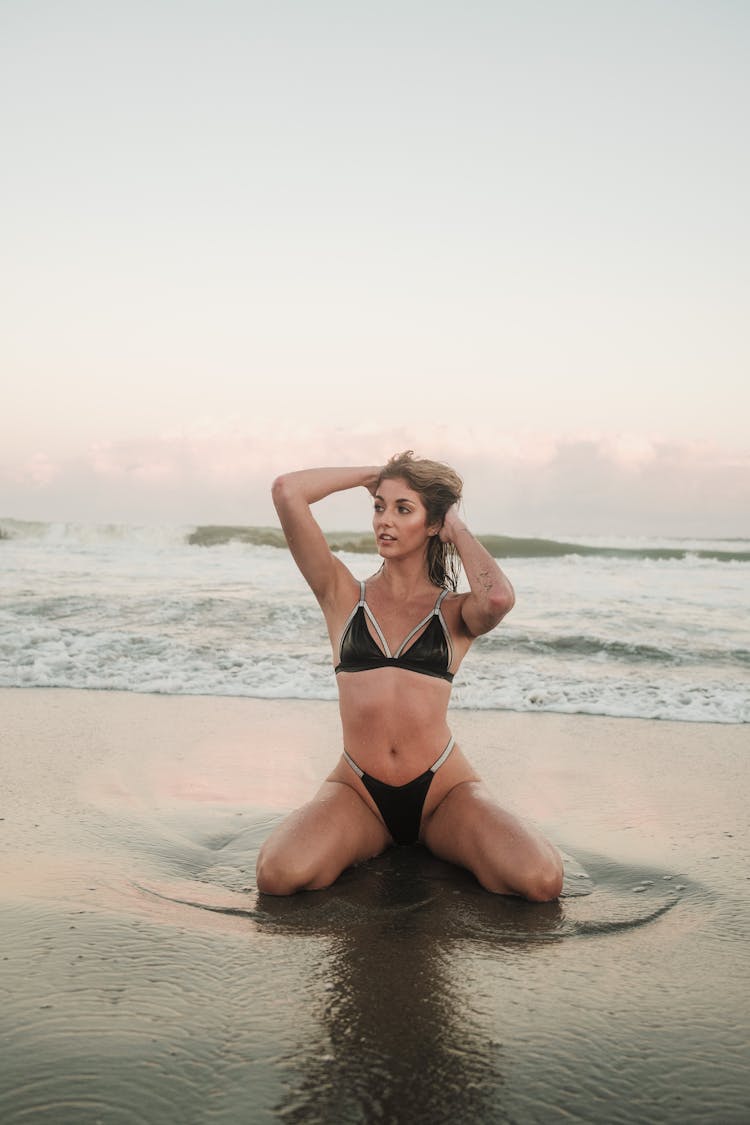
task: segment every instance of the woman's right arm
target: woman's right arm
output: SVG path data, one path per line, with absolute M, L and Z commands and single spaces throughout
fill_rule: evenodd
M 350 573 L 332 553 L 319 526 L 313 517 L 310 505 L 333 493 L 361 486 L 371 490 L 375 487 L 382 466 L 365 466 L 352 468 L 314 468 L 287 473 L 277 477 L 272 486 L 272 497 L 291 552 L 299 568 L 319 602 L 323 604 L 331 598 L 337 579 L 344 573 Z

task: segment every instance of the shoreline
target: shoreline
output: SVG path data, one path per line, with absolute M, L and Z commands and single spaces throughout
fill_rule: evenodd
M 5 772 L 28 794 L 28 771 L 46 769 L 54 776 L 56 763 L 77 764 L 79 793 L 99 800 L 101 787 L 114 786 L 113 776 L 136 775 L 155 801 L 180 801 L 179 794 L 208 795 L 217 802 L 243 803 L 280 814 L 308 800 L 342 753 L 338 708 L 335 701 L 154 694 L 87 689 L 35 688 L 0 688 L 6 747 Z M 702 824 L 710 834 L 711 817 L 738 826 L 744 823 L 743 780 L 749 777 L 746 724 L 704 723 L 560 713 L 449 709 L 449 723 L 459 745 L 502 803 L 586 851 L 626 845 L 628 854 L 656 859 L 661 833 L 681 835 L 683 823 Z M 712 802 L 712 782 L 718 769 L 733 778 L 728 791 Z M 636 843 L 628 822 L 640 825 Z
M 292 707 L 318 706 L 338 708 L 338 699 L 291 696 L 252 696 L 226 692 L 175 692 L 156 690 L 125 689 L 102 686 L 81 686 L 62 684 L 15 684 L 0 686 L 0 700 L 4 693 L 54 693 L 149 699 L 197 700 L 255 705 L 288 705 Z M 471 714 L 493 716 L 515 716 L 555 720 L 584 721 L 664 725 L 664 726 L 732 729 L 750 727 L 750 719 L 743 721 L 694 719 L 641 715 L 617 715 L 583 711 L 557 711 L 550 709 L 515 709 L 503 707 L 463 707 L 451 704 L 448 709 L 448 715 Z

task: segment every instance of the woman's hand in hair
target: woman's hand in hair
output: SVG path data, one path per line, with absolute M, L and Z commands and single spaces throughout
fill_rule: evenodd
M 383 469 L 383 466 L 373 467 L 373 472 L 369 479 L 363 482 L 369 493 L 373 496 L 376 494 L 377 487 L 380 480 Z
M 455 537 L 462 531 L 468 531 L 467 525 L 459 513 L 459 508 L 456 502 L 447 512 L 444 518 L 442 526 L 439 532 L 439 537 L 443 543 L 448 543 L 455 544 Z

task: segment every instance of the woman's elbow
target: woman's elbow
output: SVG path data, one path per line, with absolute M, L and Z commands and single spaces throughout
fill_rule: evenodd
M 271 488 L 271 494 L 274 505 L 278 508 L 290 494 L 290 479 L 289 474 L 281 474 L 274 479 Z
M 516 603 L 516 595 L 513 587 L 509 582 L 493 591 L 490 596 L 490 601 L 494 611 L 504 618 L 505 614 L 510 612 Z
M 491 592 L 481 604 L 477 604 L 473 607 L 473 611 L 469 616 L 465 613 L 464 620 L 472 636 L 478 636 L 492 631 L 512 608 L 514 603 L 514 596 L 512 592 L 503 592 L 499 593 Z
M 489 613 L 494 619 L 496 624 L 500 622 L 513 608 L 515 603 L 515 594 L 511 587 L 491 592 L 489 600 Z

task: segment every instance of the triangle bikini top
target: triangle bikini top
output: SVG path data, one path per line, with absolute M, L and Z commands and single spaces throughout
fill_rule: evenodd
M 413 628 L 392 656 L 383 633 L 365 599 L 365 581 L 360 581 L 360 598 L 344 625 L 339 645 L 339 661 L 334 672 L 356 672 L 385 667 L 396 667 L 439 678 L 452 682 L 454 677 L 448 670 L 452 661 L 452 648 L 449 633 L 441 612 L 441 604 L 448 591 L 442 590 L 429 614 Z M 367 624 L 368 618 L 382 645 L 382 650 L 373 637 Z M 407 648 L 413 637 L 424 627 L 422 634 Z

